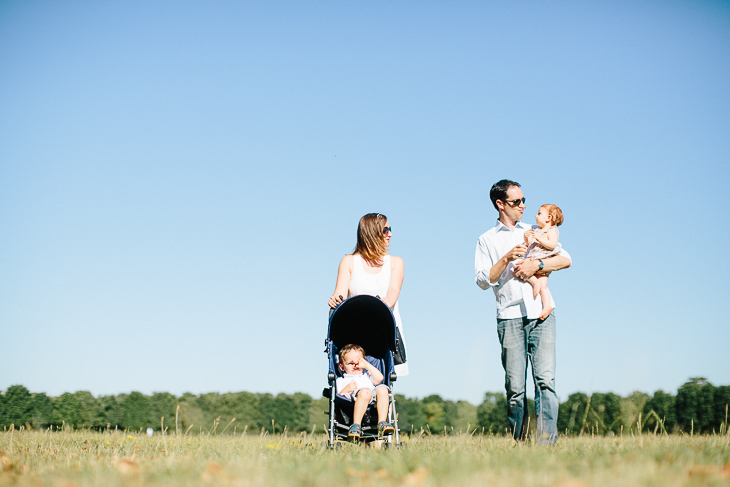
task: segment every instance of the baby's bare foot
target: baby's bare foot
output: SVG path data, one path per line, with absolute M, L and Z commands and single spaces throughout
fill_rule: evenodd
M 543 320 L 547 318 L 554 308 L 552 306 L 548 306 L 550 307 L 543 308 L 543 310 L 539 317 L 540 320 Z

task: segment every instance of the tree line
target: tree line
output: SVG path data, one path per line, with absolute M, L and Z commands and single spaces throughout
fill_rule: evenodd
M 244 392 L 223 394 L 211 393 L 197 395 L 186 393 L 179 397 L 168 393 L 143 394 L 138 392 L 96 397 L 85 390 L 49 398 L 45 393 L 32 393 L 22 385 L 15 385 L 0 393 L 0 428 L 57 429 L 65 428 L 98 430 L 115 429 L 133 431 L 168 428 L 168 432 L 219 434 L 242 433 L 244 429 L 252 433 L 266 432 L 273 433 L 310 431 L 323 432 L 327 421 L 328 400 L 323 398 L 314 399 L 303 393 L 273 395 Z M 651 395 L 636 391 L 625 398 L 613 393 L 573 394 L 559 406 L 558 428 L 561 433 L 572 435 L 590 434 L 609 435 L 642 431 L 674 433 L 682 432 L 695 434 L 727 431 L 728 407 L 730 403 L 730 386 L 715 386 L 703 378 L 693 378 L 679 388 L 676 395 L 660 390 Z M 482 403 L 476 406 L 466 401 L 451 401 L 434 394 L 421 399 L 395 395 L 401 431 L 422 434 L 447 434 L 478 431 L 487 434 L 505 434 L 508 430 L 506 396 L 502 393 L 487 393 Z M 531 426 L 535 424 L 534 401 L 528 400 Z

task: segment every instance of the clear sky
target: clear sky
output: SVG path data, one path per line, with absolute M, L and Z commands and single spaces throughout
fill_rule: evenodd
M 305 392 L 317 397 L 326 383 L 327 300 L 333 291 L 339 259 L 354 248 L 358 218 L 368 212 L 386 213 L 394 230 L 391 253 L 405 259 L 405 277 L 400 302 L 412 374 L 397 381 L 396 392 L 419 397 L 434 393 L 479 404 L 485 391 L 503 391 L 493 292 L 480 290 L 473 281 L 476 238 L 496 223 L 488 188 L 502 177 L 520 181 L 527 200 L 526 221 L 532 222 L 540 203 L 557 203 L 566 214 L 560 239 L 575 261 L 572 268 L 550 276 L 558 326 L 557 394 L 564 400 L 572 392 L 674 391 L 691 376 L 704 376 L 716 384 L 730 384 L 727 349 L 730 338 L 727 297 L 730 266 L 723 250 L 730 237 L 724 214 L 730 203 L 730 3 L 715 1 L 493 2 L 355 1 L 70 1 L 1 0 L 0 15 L 0 390 L 16 383 L 52 395 L 83 389 L 99 395 L 126 392 Z

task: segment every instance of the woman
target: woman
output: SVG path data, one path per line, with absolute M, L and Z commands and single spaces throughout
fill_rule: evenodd
M 385 215 L 377 213 L 371 213 L 362 217 L 359 222 L 356 247 L 353 253 L 343 257 L 340 263 L 335 291 L 328 301 L 330 307 L 335 308 L 343 301 L 342 296 L 366 295 L 379 296 L 391 308 L 397 325 L 399 349 L 394 358 L 396 372 L 398 376 L 408 375 L 408 366 L 406 362 L 405 344 L 403 340 L 402 325 L 398 307 L 398 299 L 404 275 L 403 259 L 388 254 L 392 230 Z

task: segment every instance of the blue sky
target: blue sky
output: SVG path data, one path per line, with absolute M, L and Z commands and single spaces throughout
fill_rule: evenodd
M 557 203 L 566 215 L 560 238 L 575 265 L 550 277 L 558 322 L 557 393 L 563 399 L 573 392 L 674 390 L 690 377 L 703 375 L 716 384 L 730 384 L 725 355 L 730 332 L 724 306 L 729 266 L 722 250 L 730 235 L 723 213 L 730 205 L 730 5 L 726 2 L 460 2 L 108 2 L 0 1 L 0 242 L 0 390 L 17 383 L 53 395 L 82 389 L 99 395 L 126 392 L 306 392 L 316 397 L 326 384 L 326 301 L 333 291 L 339 259 L 354 248 L 358 217 L 371 211 L 387 214 L 394 229 L 391 252 L 405 260 L 405 279 L 400 300 L 412 374 L 397 382 L 397 392 L 420 397 L 433 393 L 479 403 L 485 392 L 503 390 L 493 295 L 474 285 L 473 266 L 475 241 L 497 218 L 487 196 L 493 182 L 506 177 L 522 183 L 530 223 L 541 203 Z

